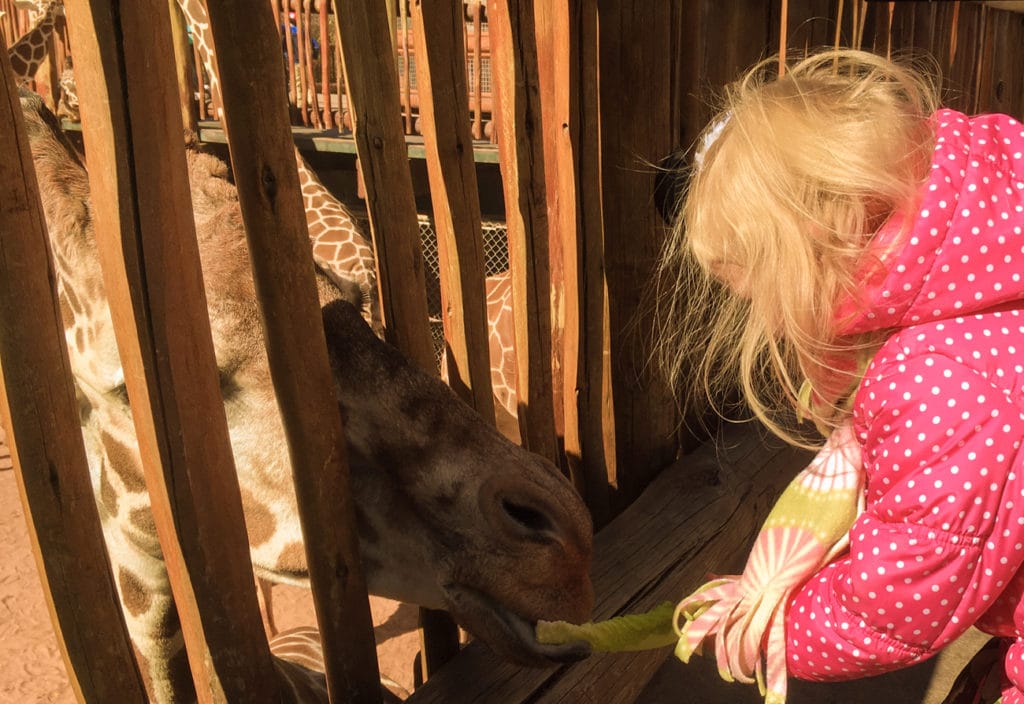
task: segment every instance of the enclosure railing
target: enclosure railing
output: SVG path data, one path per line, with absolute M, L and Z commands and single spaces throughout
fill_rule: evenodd
M 311 0 L 261 0 L 270 4 L 277 19 L 277 33 L 281 48 L 282 77 L 286 84 L 292 124 L 350 134 L 352 129 L 351 109 L 346 86 L 346 75 L 338 40 L 338 25 L 331 3 Z M 489 25 L 484 4 L 478 0 L 462 0 L 462 20 L 455 28 L 463 34 L 463 55 L 469 78 L 466 104 L 459 109 L 471 120 L 473 140 L 491 140 L 493 133 L 493 92 L 492 88 Z M 400 83 L 399 98 L 406 135 L 421 135 L 420 114 L 420 85 L 415 42 L 411 26 L 410 0 L 387 0 L 392 47 L 390 51 Z M 175 9 L 172 25 L 176 43 L 185 51 L 192 113 L 201 120 L 216 119 L 217 109 L 209 89 L 209 78 L 191 36 L 191 28 Z M 55 41 L 49 42 L 44 71 L 36 80 L 37 89 L 51 96 L 54 107 L 60 103 L 60 79 L 66 68 L 73 66 L 73 59 L 63 21 L 58 19 Z M 35 0 L 0 0 L 0 27 L 9 45 L 30 29 Z

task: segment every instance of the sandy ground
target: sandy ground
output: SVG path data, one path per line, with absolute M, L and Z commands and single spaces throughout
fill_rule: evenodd
M 22 509 L 13 472 L 0 469 L 0 702 L 14 704 L 73 703 L 74 701 L 44 601 L 34 559 L 31 553 Z M 418 612 L 414 606 L 377 598 L 371 598 L 380 667 L 383 676 L 392 680 L 407 692 L 413 689 L 413 666 L 419 647 L 419 637 L 416 628 Z M 312 604 L 307 591 L 295 587 L 275 586 L 273 592 L 273 609 L 279 630 L 314 624 Z M 6 458 L 0 457 L 1 468 Z

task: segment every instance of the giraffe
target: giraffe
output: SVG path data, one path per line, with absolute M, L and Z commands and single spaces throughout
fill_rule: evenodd
M 518 418 L 516 378 L 515 333 L 512 306 L 512 292 L 510 271 L 506 270 L 485 278 L 486 309 L 491 383 L 496 411 L 506 413 L 513 419 Z M 440 367 L 442 377 L 447 383 L 448 377 L 447 350 L 442 350 Z
M 526 664 L 543 665 L 585 656 L 579 648 L 538 645 L 531 626 L 537 619 L 585 621 L 594 600 L 588 572 L 592 549 L 592 525 L 579 495 L 551 463 L 507 441 L 438 379 L 415 368 L 371 331 L 356 307 L 359 297 L 345 298 L 329 277 L 316 278 L 339 407 L 343 416 L 363 563 L 368 588 L 377 595 L 450 611 L 457 622 L 506 658 Z M 48 229 L 72 371 L 81 402 L 83 434 L 111 564 L 131 635 L 154 702 L 187 702 L 196 699 L 145 487 L 130 408 L 101 277 L 90 215 L 89 186 L 84 163 L 38 96 L 22 91 L 22 107 Z M 227 165 L 214 157 L 189 148 L 188 163 L 193 208 L 214 343 L 254 569 L 260 578 L 308 586 L 308 575 L 284 438 L 267 367 L 237 194 L 227 179 Z M 320 701 L 304 667 L 279 661 L 277 670 L 293 689 L 295 701 Z
M 516 384 L 516 360 L 514 344 L 514 326 L 512 308 L 512 293 L 510 272 L 507 270 L 486 278 L 485 283 L 489 349 L 490 355 L 492 388 L 496 403 L 514 418 L 518 416 Z
M 47 43 L 54 30 L 56 17 L 64 11 L 61 0 L 41 0 L 36 9 L 36 17 L 31 29 L 8 48 L 8 55 L 17 83 L 21 85 L 31 80 L 36 74 L 47 55 Z M 10 451 L 6 443 L 6 435 L 4 430 L 0 427 L 0 471 L 11 469 Z
M 372 246 L 353 215 L 319 180 L 296 147 L 294 151 L 314 260 L 340 288 L 356 286 L 361 297 L 363 316 L 379 336 L 383 332 L 376 277 L 376 265 Z M 514 418 L 518 415 L 515 376 L 514 326 L 512 316 L 511 282 L 507 271 L 487 278 L 486 287 L 492 388 L 497 406 Z M 175 0 L 192 29 L 192 36 L 208 77 L 212 102 L 220 118 L 222 104 L 216 56 L 209 30 L 208 14 L 203 0 Z M 61 115 L 77 121 L 77 99 L 70 56 L 61 78 L 62 97 L 60 104 Z M 15 75 L 27 79 L 15 65 Z M 52 31 L 52 23 L 42 27 L 43 31 Z M 61 0 L 48 0 L 56 5 Z M 270 592 L 261 591 L 268 599 Z
M 16 80 L 21 84 L 32 79 L 47 56 L 47 43 L 54 30 L 57 17 L 63 14 L 63 5 L 61 0 L 39 0 L 36 9 L 36 17 L 31 29 L 8 48 L 8 55 Z
M 379 335 L 383 331 L 376 276 L 376 264 L 372 246 L 351 212 L 322 184 L 296 147 L 293 147 L 310 238 L 312 243 L 314 259 L 341 288 L 355 284 L 359 290 L 364 318 Z M 208 76 L 212 103 L 219 118 L 223 117 L 217 58 L 209 28 L 209 19 L 204 0 L 175 0 L 192 30 L 192 38 Z

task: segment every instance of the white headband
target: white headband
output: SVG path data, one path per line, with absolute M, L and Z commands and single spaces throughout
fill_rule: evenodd
M 711 129 L 706 131 L 694 155 L 694 160 L 698 170 L 702 167 L 706 153 L 720 136 L 723 130 L 731 117 L 731 112 L 726 112 L 723 116 Z

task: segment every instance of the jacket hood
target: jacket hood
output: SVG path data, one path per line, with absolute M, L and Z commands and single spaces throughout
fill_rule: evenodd
M 876 265 L 864 279 L 859 304 L 840 307 L 845 333 L 861 333 L 881 329 L 896 328 L 974 313 L 1019 300 L 1024 308 L 1024 128 L 1019 121 L 1005 115 L 986 115 L 970 118 L 954 110 L 939 110 L 932 118 L 937 136 L 929 177 L 921 191 L 918 209 L 912 219 L 897 212 L 876 234 L 871 250 Z

